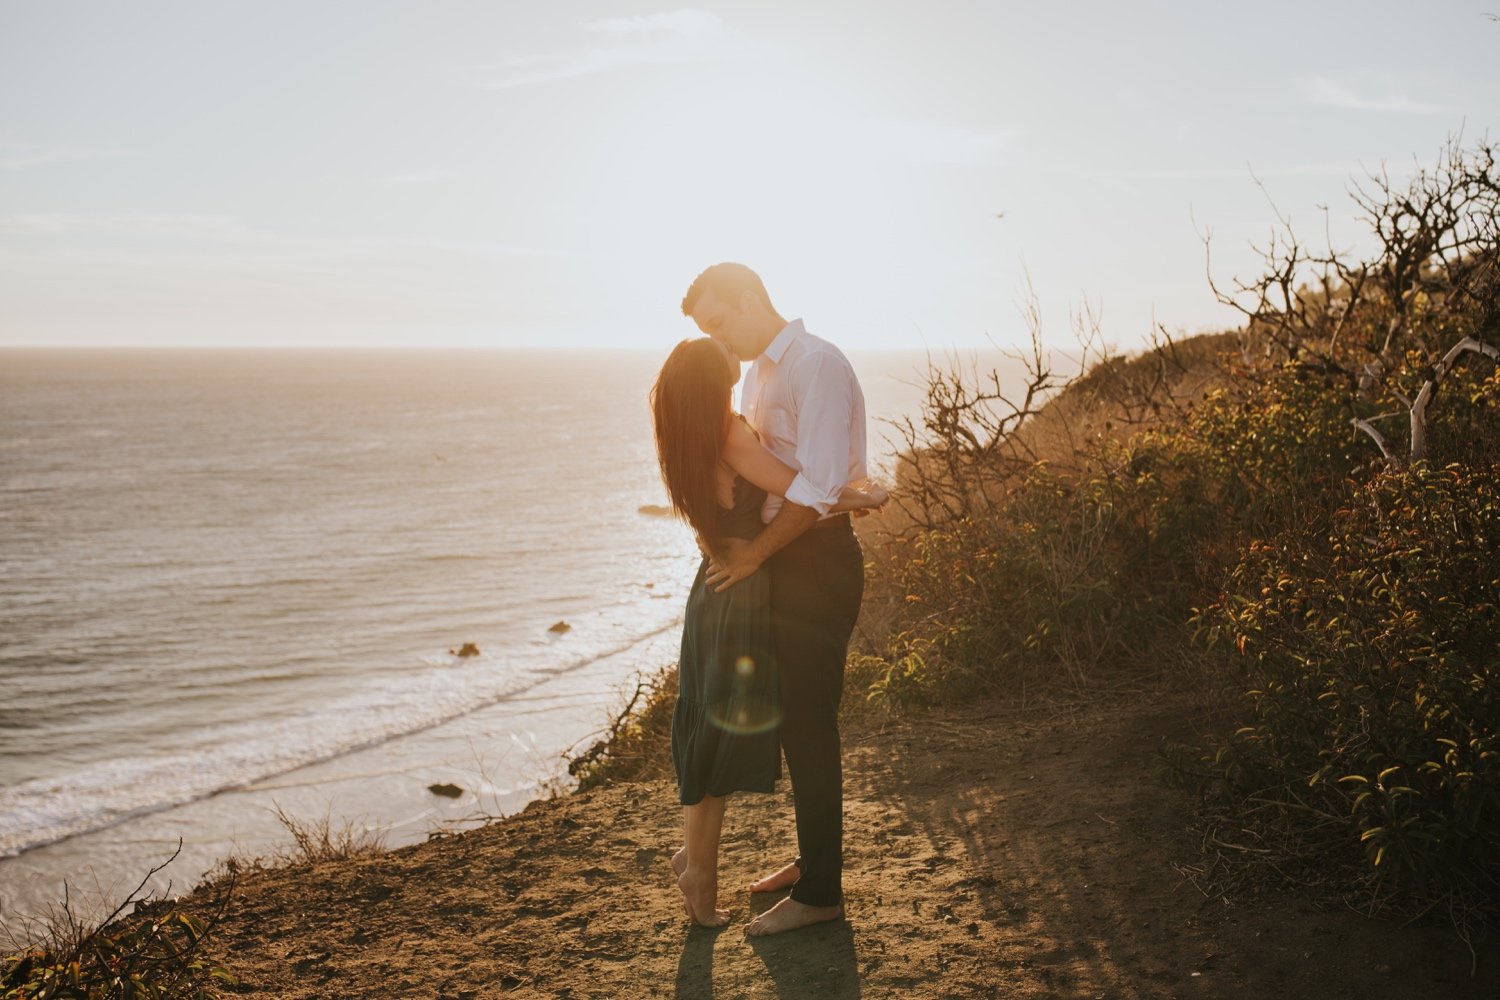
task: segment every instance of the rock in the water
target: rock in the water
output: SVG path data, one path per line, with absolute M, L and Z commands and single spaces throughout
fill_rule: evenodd
M 449 649 L 450 654 L 460 657 L 470 657 L 479 655 L 480 651 L 476 644 L 472 643 L 464 643 L 459 649 Z
M 642 514 L 653 516 L 671 516 L 672 512 L 670 507 L 662 505 L 649 504 L 639 506 L 638 512 Z
M 571 626 L 565 621 L 560 620 L 549 627 L 548 631 L 552 633 L 564 633 L 570 630 Z
M 453 798 L 457 798 L 462 795 L 464 790 L 460 787 L 450 783 L 439 783 L 429 785 L 428 790 L 432 793 L 444 797 Z

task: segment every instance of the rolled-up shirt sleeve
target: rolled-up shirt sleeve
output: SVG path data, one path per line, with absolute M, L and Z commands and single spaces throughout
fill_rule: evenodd
M 800 470 L 785 493 L 787 501 L 817 510 L 820 515 L 826 515 L 837 502 L 849 479 L 851 426 L 855 387 L 852 373 L 839 357 L 819 353 L 800 360 L 789 374 L 798 404 L 796 454 L 796 465 Z

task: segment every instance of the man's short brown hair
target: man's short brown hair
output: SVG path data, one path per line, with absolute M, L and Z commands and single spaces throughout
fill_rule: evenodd
M 704 290 L 711 290 L 720 298 L 738 308 L 744 292 L 751 292 L 758 297 L 774 312 L 769 296 L 759 276 L 750 268 L 740 263 L 725 262 L 709 266 L 695 278 L 682 301 L 681 307 L 684 316 L 690 316 Z

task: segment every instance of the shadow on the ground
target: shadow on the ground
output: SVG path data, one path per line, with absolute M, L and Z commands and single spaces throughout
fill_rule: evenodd
M 674 995 L 677 1000 L 702 1000 L 713 997 L 713 959 L 715 942 L 725 928 L 709 928 L 694 925 L 689 931 L 679 959 Z
M 847 921 L 841 919 L 784 934 L 749 939 L 752 950 L 764 965 L 774 984 L 778 1000 L 859 1000 L 861 992 L 853 930 Z M 768 898 L 757 910 L 767 909 L 782 897 L 783 893 Z
M 938 957 L 945 987 L 958 995 L 998 976 L 1053 994 L 1158 997 L 1193 988 L 1221 997 L 1493 997 L 1495 968 L 1469 979 L 1469 953 L 1446 927 L 1402 927 L 1336 908 L 1325 911 L 1291 891 L 1255 902 L 1206 897 L 1179 872 L 1200 859 L 1190 796 L 1165 785 L 1155 751 L 1164 735 L 1180 735 L 1191 719 L 1192 706 L 1179 704 L 1085 711 L 1081 716 L 1031 723 L 996 716 L 917 721 L 891 729 L 866 759 L 862 782 L 895 806 L 895 819 L 868 834 L 886 854 L 886 872 L 948 894 L 952 903 L 920 917 L 968 929 Z
M 859 1000 L 861 993 L 853 931 L 847 921 L 839 920 L 790 933 L 769 937 L 748 938 L 750 946 L 774 985 L 776 998 L 784 1000 Z M 714 970 L 715 946 L 724 929 L 694 927 L 689 930 L 680 954 L 674 992 L 674 1000 L 708 1000 L 714 996 Z M 754 912 L 763 912 L 786 894 L 782 893 L 760 900 Z

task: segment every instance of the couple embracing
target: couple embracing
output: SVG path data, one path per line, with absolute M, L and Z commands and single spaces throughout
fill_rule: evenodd
M 758 276 L 743 264 L 725 263 L 711 266 L 693 281 L 681 308 L 707 336 L 680 342 L 663 365 L 651 394 L 659 461 L 673 510 L 693 527 L 705 556 L 690 591 L 683 627 L 672 749 L 684 815 L 684 845 L 672 859 L 687 913 L 697 925 L 724 926 L 730 914 L 717 906 L 719 838 L 728 795 L 738 791 L 772 792 L 784 752 L 793 790 L 799 855 L 791 863 L 750 885 L 750 892 L 792 892 L 751 922 L 746 933 L 764 936 L 842 917 L 842 779 L 838 713 L 847 649 L 863 593 L 863 558 L 848 512 L 867 512 L 885 502 L 883 490 L 851 488 L 867 477 L 864 399 L 853 370 L 840 350 L 778 314 Z M 735 414 L 731 395 L 743 362 L 752 362 L 741 389 L 741 412 Z

